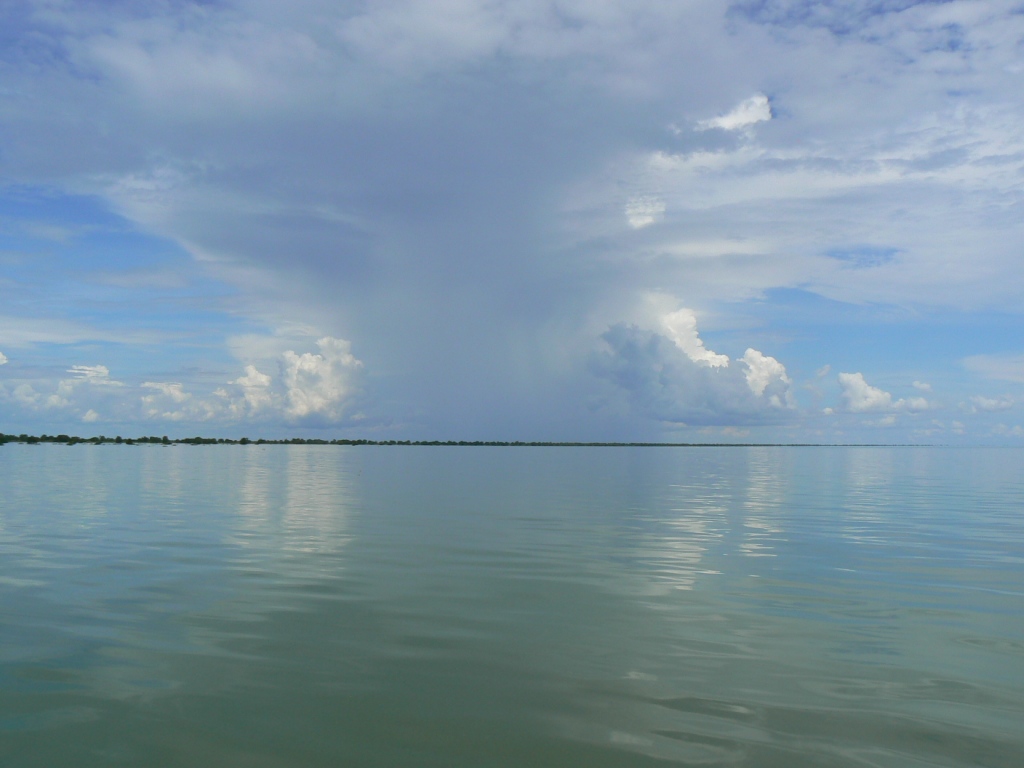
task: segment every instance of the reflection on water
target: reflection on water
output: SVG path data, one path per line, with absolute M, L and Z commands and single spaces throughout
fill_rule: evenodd
M 282 544 L 285 549 L 296 552 L 317 553 L 337 552 L 349 542 L 345 532 L 348 516 L 356 506 L 355 500 L 351 498 L 348 484 L 351 480 L 340 466 L 325 466 L 322 453 L 298 450 L 288 455 L 287 474 L 287 490 L 283 521 L 285 538 Z
M 0 759 L 4 766 L 101 765 L 406 766 L 1020 766 L 1024 759 L 1019 723 L 1024 716 L 1024 541 L 1022 452 L 930 449 L 452 449 L 312 446 L 232 447 L 4 446 L 0 458 Z
M 780 470 L 779 462 L 785 452 L 779 449 L 765 448 L 752 450 L 749 455 L 747 477 L 747 497 L 744 503 L 744 540 L 740 547 L 742 554 L 751 557 L 775 556 L 773 542 L 783 533 L 780 524 L 786 492 L 785 485 L 788 475 Z

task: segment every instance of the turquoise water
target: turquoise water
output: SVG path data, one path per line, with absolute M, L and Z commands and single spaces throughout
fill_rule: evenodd
M 1024 756 L 1024 450 L 1006 449 L 878 448 L 443 448 L 298 446 L 7 446 L 0 448 L 0 764 L 7 766 L 702 766 L 1023 766 Z

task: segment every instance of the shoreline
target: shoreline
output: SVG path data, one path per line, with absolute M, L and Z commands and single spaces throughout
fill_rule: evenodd
M 86 438 L 62 434 L 54 436 L 44 434 L 37 436 L 24 434 L 14 435 L 0 433 L 0 445 L 11 443 L 35 445 L 39 444 L 90 445 L 302 445 L 363 446 L 456 447 L 653 447 L 678 448 L 701 447 L 943 447 L 936 444 L 834 443 L 762 443 L 716 442 L 681 443 L 671 442 L 613 442 L 531 441 L 463 441 L 409 440 L 332 439 L 310 438 L 256 439 L 206 438 L 202 437 L 180 438 L 149 436 L 134 438 L 95 436 Z

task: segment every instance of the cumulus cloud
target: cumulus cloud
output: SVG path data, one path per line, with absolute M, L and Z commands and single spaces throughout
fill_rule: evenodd
M 186 391 L 181 382 L 144 382 L 140 387 L 149 392 L 140 397 L 144 418 L 175 422 L 190 421 L 196 422 L 253 420 L 258 421 L 317 421 L 321 423 L 337 423 L 342 417 L 355 389 L 355 378 L 363 364 L 353 356 L 349 341 L 331 337 L 323 337 L 317 341 L 318 353 L 285 350 L 278 357 L 280 378 L 262 372 L 252 363 L 246 364 L 242 375 L 206 395 Z
M 762 94 L 756 94 L 737 105 L 734 109 L 720 116 L 697 122 L 698 130 L 720 129 L 728 131 L 733 131 L 750 127 L 758 123 L 769 121 L 773 117 L 768 97 Z
M 83 422 L 90 423 L 98 421 L 100 417 L 98 413 L 94 409 L 89 409 L 83 414 L 82 419 Z
M 140 397 L 144 419 L 171 422 L 200 422 L 209 421 L 223 415 L 224 409 L 217 401 L 202 397 L 195 397 L 192 393 L 185 391 L 183 383 L 178 382 L 144 382 L 140 387 L 150 392 Z
M 674 312 L 667 314 L 663 319 L 663 324 L 669 339 L 694 362 L 700 365 L 714 367 L 724 367 L 729 365 L 729 356 L 717 354 L 705 347 L 703 341 L 698 334 L 696 316 L 692 309 L 682 308 Z
M 286 414 L 292 418 L 299 419 L 315 416 L 336 419 L 340 417 L 345 400 L 352 394 L 353 374 L 362 367 L 362 362 L 354 358 L 349 341 L 325 336 L 316 342 L 321 354 L 309 353 L 298 354 L 288 350 L 284 355 L 283 372 L 287 401 Z
M 124 386 L 123 382 L 111 378 L 109 369 L 103 365 L 74 365 L 66 371 L 72 377 L 60 380 L 51 394 L 40 400 L 44 409 L 64 409 L 74 406 L 81 398 L 107 400 L 116 397 L 116 390 Z
M 169 398 L 172 402 L 179 403 L 183 402 L 192 396 L 188 393 L 183 391 L 183 385 L 180 383 L 156 382 L 144 382 L 141 386 L 145 389 L 151 389 L 155 390 L 163 396 Z M 158 397 L 155 395 L 149 397 Z M 146 402 L 146 397 L 143 401 Z
M 298 423 L 310 426 L 324 426 L 341 423 L 348 415 L 348 406 L 355 401 L 363 363 L 353 355 L 349 341 L 325 335 L 316 342 L 317 352 L 290 349 L 275 351 L 274 344 L 250 344 L 247 348 L 259 351 L 271 350 L 275 374 L 264 373 L 252 362 L 245 364 L 241 374 L 211 391 L 193 382 L 148 380 L 134 385 L 114 379 L 106 365 L 76 365 L 68 369 L 69 377 L 51 383 L 43 379 L 8 383 L 0 388 L 0 401 L 37 413 L 51 412 L 54 418 L 68 418 L 72 413 L 83 414 L 84 421 L 102 419 L 123 422 L 142 420 L 150 422 L 235 424 L 243 421 L 268 425 Z
M 986 412 L 994 412 L 1010 410 L 1016 403 L 1015 399 L 1008 395 L 992 398 L 978 395 L 980 396 L 972 396 L 969 400 L 970 402 L 969 409 L 971 413 Z
M 662 333 L 623 323 L 613 325 L 601 336 L 602 346 L 592 360 L 592 369 L 601 377 L 614 383 L 637 411 L 656 420 L 684 424 L 721 425 L 754 424 L 786 420 L 795 404 L 790 391 L 791 381 L 784 366 L 777 360 L 752 348 L 748 349 L 737 365 L 730 365 L 729 358 L 706 349 L 698 334 L 693 310 L 682 308 L 663 317 Z
M 9 362 L 7 357 L 1 352 L 0 353 L 0 365 L 4 365 L 8 363 Z
M 42 399 L 42 394 L 38 392 L 28 383 L 21 383 L 14 387 L 11 396 L 18 404 L 32 408 L 36 406 Z
M 893 411 L 919 411 L 927 409 L 929 405 L 928 401 L 920 397 L 902 398 L 895 401 L 890 393 L 867 383 L 862 373 L 839 373 L 838 378 L 847 410 L 854 413 L 859 413 Z M 889 425 L 887 421 L 883 426 Z
M 791 381 L 783 364 L 773 357 L 765 355 L 759 351 L 749 347 L 741 359 L 747 366 L 745 374 L 748 385 L 753 393 L 759 397 L 765 396 L 766 392 L 770 403 L 777 408 L 794 406 L 790 389 Z M 768 392 L 770 386 L 774 391 Z
M 884 411 L 890 409 L 893 405 L 893 400 L 890 393 L 870 385 L 866 381 L 862 373 L 840 373 L 837 378 L 842 388 L 842 395 L 849 411 L 858 412 Z
M 272 377 L 259 371 L 253 364 L 245 365 L 245 375 L 231 382 L 242 389 L 244 401 L 250 413 L 256 413 L 272 407 L 274 401 L 274 395 L 271 390 L 272 382 Z

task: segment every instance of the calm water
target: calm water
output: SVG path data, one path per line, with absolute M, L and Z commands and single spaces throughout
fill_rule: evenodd
M 36 446 L 0 447 L 0 764 L 7 766 L 425 766 L 780 766 L 1023 766 L 1024 756 L 1024 450 L 744 448 L 669 449 L 527 448 Z

